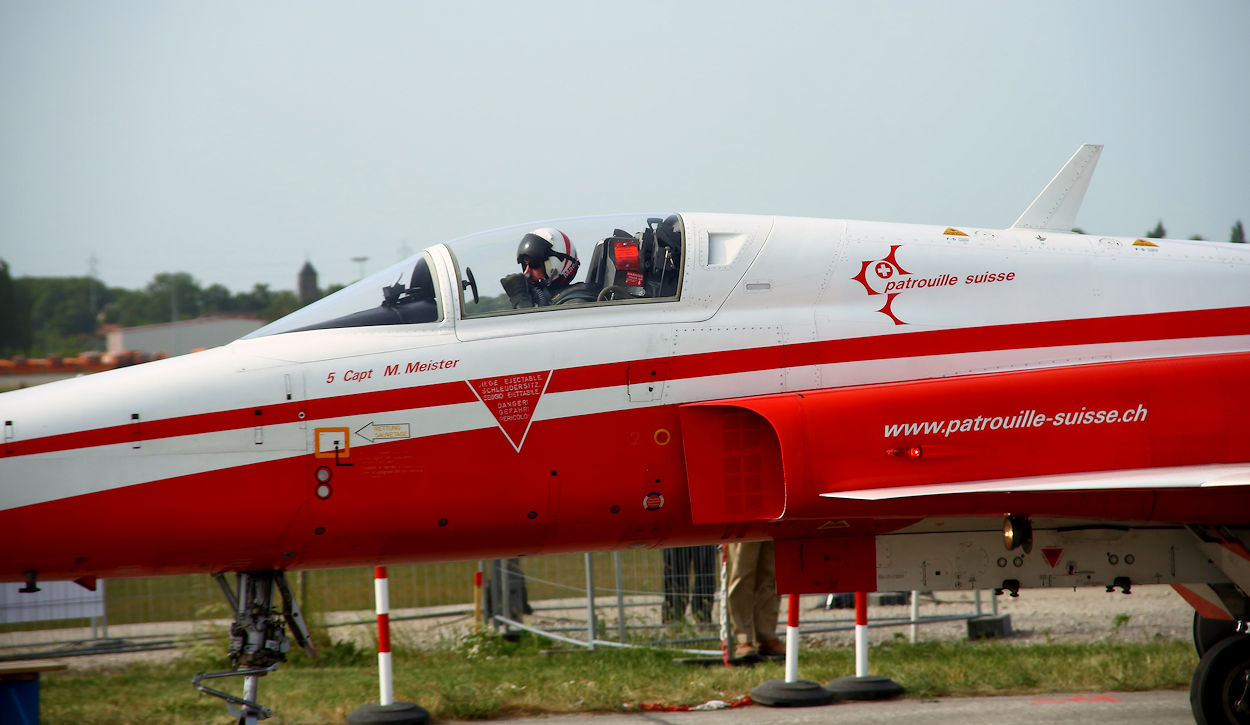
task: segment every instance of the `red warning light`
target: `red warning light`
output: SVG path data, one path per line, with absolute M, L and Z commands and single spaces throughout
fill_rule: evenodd
M 922 458 L 924 449 L 920 446 L 912 446 L 910 447 L 902 447 L 889 449 L 885 452 L 889 455 L 901 458 L 906 458 L 916 460 Z

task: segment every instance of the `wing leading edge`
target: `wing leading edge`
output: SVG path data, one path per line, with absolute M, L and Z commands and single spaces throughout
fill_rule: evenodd
M 821 497 L 873 501 L 918 497 L 994 493 L 1033 492 L 1069 492 L 1101 490 L 1184 489 L 1250 485 L 1250 464 L 1211 464 L 1207 465 L 1062 474 L 1031 477 L 873 488 L 822 493 Z

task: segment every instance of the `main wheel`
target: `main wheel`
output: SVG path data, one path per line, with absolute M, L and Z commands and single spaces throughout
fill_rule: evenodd
M 1250 724 L 1250 636 L 1237 635 L 1223 639 L 1207 650 L 1197 666 L 1191 685 L 1190 699 L 1192 712 L 1198 725 Z
M 1195 611 L 1193 622 L 1193 640 L 1197 654 L 1200 658 L 1212 647 L 1220 641 L 1236 633 L 1236 622 L 1232 620 L 1205 618 Z

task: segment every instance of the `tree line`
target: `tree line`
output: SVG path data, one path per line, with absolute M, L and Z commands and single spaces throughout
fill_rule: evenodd
M 130 327 L 217 315 L 236 315 L 257 317 L 270 322 L 302 307 L 293 290 L 271 290 L 266 284 L 256 284 L 250 291 L 233 293 L 220 283 L 202 287 L 190 274 L 183 272 L 157 274 L 143 289 L 135 290 L 107 286 L 93 277 L 12 277 L 7 263 L 0 259 L 0 359 L 22 355 L 33 358 L 54 355 L 70 357 L 85 351 L 105 349 L 104 325 Z
M 108 286 L 91 277 L 12 277 L 5 262 L 0 259 L 0 359 L 16 356 L 43 357 L 50 355 L 73 356 L 88 350 L 104 350 L 102 326 L 110 324 L 127 327 L 190 319 L 211 315 L 249 315 L 271 322 L 303 306 L 292 290 L 269 290 L 268 285 L 257 284 L 248 292 L 233 293 L 219 283 L 203 288 L 190 274 L 183 272 L 158 274 L 141 291 Z M 1231 229 L 1229 242 L 1246 243 L 1243 224 L 1239 219 Z M 1167 234 L 1162 222 L 1145 234 L 1150 238 L 1164 238 Z M 321 293 L 335 292 L 337 286 Z
M 1241 220 L 1239 220 L 1231 227 L 1229 242 L 1234 243 L 1246 243 L 1245 232 Z M 1146 238 L 1167 238 L 1167 233 L 1161 219 L 1152 230 L 1147 233 Z M 1201 235 L 1195 235 L 1190 237 L 1191 240 L 1205 240 Z

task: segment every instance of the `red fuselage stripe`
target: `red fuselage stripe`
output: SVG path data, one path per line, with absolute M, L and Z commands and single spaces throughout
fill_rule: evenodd
M 1250 307 L 1233 308 L 936 330 L 745 349 L 679 356 L 667 364 L 663 360 L 612 363 L 556 370 L 546 392 L 563 392 L 602 387 L 605 380 L 624 381 L 631 364 L 649 373 L 648 361 L 658 366 L 656 378 L 670 380 L 766 370 L 777 368 L 947 354 L 1065 346 L 1244 335 L 1250 335 Z
M 545 392 L 571 392 L 621 384 L 629 378 L 631 365 L 650 380 L 673 380 L 823 364 L 1018 349 L 1242 335 L 1250 335 L 1250 307 L 1231 308 L 935 330 L 684 355 L 669 359 L 615 362 L 555 370 Z M 346 395 L 148 421 L 64 434 L 8 443 L 0 453 L 6 456 L 26 455 L 240 429 L 295 422 L 303 411 L 310 420 L 472 402 L 477 400 L 468 386 L 459 381 L 431 385 Z

